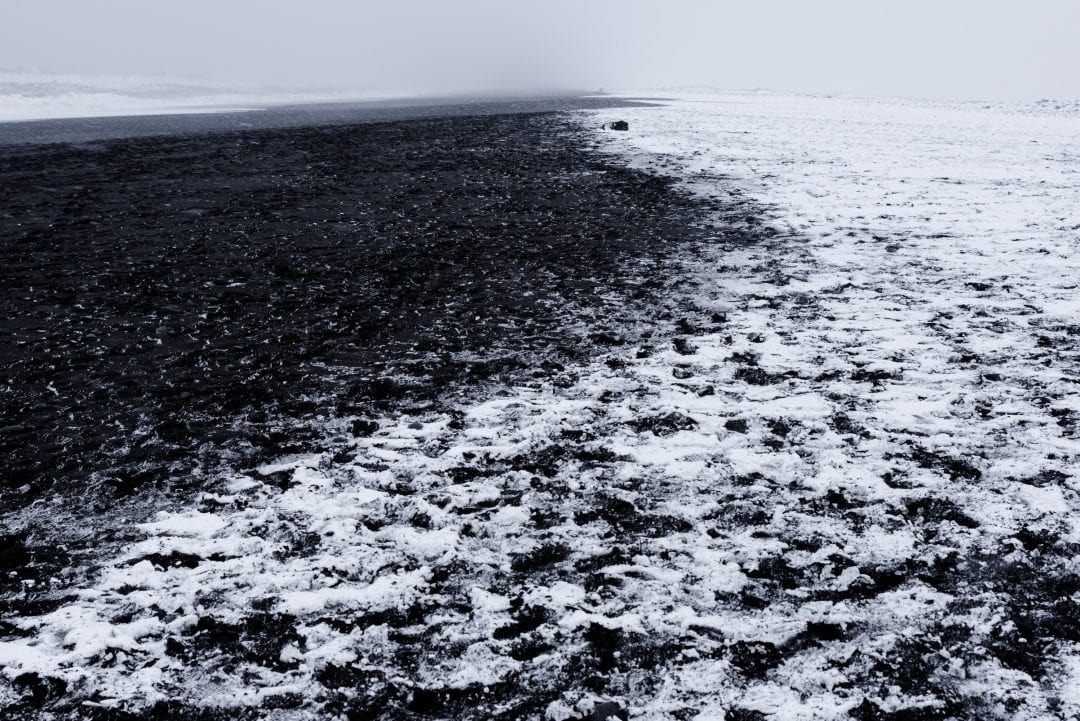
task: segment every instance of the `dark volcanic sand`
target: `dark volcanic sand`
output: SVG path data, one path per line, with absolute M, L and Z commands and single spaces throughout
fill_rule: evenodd
M 395 406 L 407 411 L 428 409 L 456 391 L 485 380 L 558 376 L 567 359 L 580 359 L 610 339 L 594 334 L 618 324 L 626 299 L 646 299 L 651 291 L 640 282 L 643 265 L 658 264 L 692 233 L 693 207 L 657 179 L 608 165 L 588 151 L 578 130 L 556 114 L 514 114 L 107 141 L 80 145 L 8 146 L 0 166 L 0 270 L 3 276 L 1 464 L 4 508 L 14 509 L 53 492 L 107 508 L 118 498 L 152 488 L 186 493 L 223 462 L 242 465 L 316 447 L 326 416 L 359 417 Z
M 182 502 L 227 468 L 244 468 L 289 453 L 321 450 L 334 419 L 356 436 L 373 432 L 375 415 L 452 409 L 462 395 L 515 383 L 571 383 L 579 363 L 623 341 L 619 332 L 650 317 L 651 300 L 664 291 L 674 251 L 699 236 L 700 208 L 656 178 L 607 164 L 566 117 L 550 113 L 440 117 L 391 122 L 120 139 L 78 144 L 0 146 L 0 270 L 4 285 L 0 354 L 2 505 L 6 518 L 0 533 L 0 636 L 21 633 L 2 619 L 46 613 L 64 602 L 58 593 L 23 595 L 24 580 L 45 592 L 64 568 L 88 568 L 127 532 L 122 518 L 142 515 L 168 500 Z M 41 692 L 12 712 L 29 713 L 56 700 L 44 680 Z M 63 511 L 44 523 L 51 507 Z
M 462 395 L 530 383 L 570 384 L 583 361 L 613 347 L 634 353 L 653 319 L 691 337 L 705 328 L 659 309 L 678 307 L 672 263 L 678 251 L 698 249 L 700 209 L 657 179 L 606 165 L 566 119 L 556 115 L 505 115 L 119 141 L 78 146 L 21 146 L 0 151 L 0 229 L 4 257 L 4 499 L 11 510 L 58 498 L 94 506 L 67 536 L 40 527 L 0 537 L 0 642 L 34 635 L 33 618 L 77 608 L 78 577 L 119 562 L 102 551 L 132 528 L 121 519 L 158 504 L 170 508 L 231 469 L 296 451 L 325 450 L 332 464 L 350 463 L 323 446 L 334 417 L 358 436 L 388 413 L 454 412 Z M 847 712 L 854 720 L 975 719 L 1009 717 L 1080 635 L 1075 547 L 1059 529 L 1027 525 L 999 547 L 953 545 L 980 525 L 942 490 L 925 493 L 889 473 L 882 480 L 901 493 L 884 509 L 845 489 L 781 486 L 759 472 L 691 491 L 714 511 L 685 519 L 666 480 L 600 474 L 579 494 L 571 474 L 617 457 L 581 426 L 554 431 L 514 458 L 465 457 L 425 492 L 395 482 L 391 493 L 441 509 L 458 538 L 490 531 L 501 511 L 518 512 L 536 545 L 489 558 L 460 554 L 430 570 L 415 601 L 386 609 L 283 612 L 269 587 L 241 576 L 231 597 L 201 596 L 197 622 L 160 631 L 160 649 L 196 686 L 203 673 L 222 674 L 239 691 L 298 668 L 283 651 L 307 638 L 385 629 L 373 663 L 336 662 L 304 668 L 302 691 L 266 696 L 258 708 L 218 709 L 179 699 L 126 708 L 82 705 L 108 698 L 29 671 L 12 679 L 2 718 L 123 720 L 317 717 L 333 713 L 349 719 L 541 719 L 551 699 L 612 698 L 573 715 L 573 720 L 624 718 L 636 697 L 670 703 L 670 718 L 695 718 L 694 699 L 654 694 L 666 677 L 702 657 L 721 661 L 750 684 L 765 684 L 782 664 L 836 671 L 837 687 L 862 701 Z M 575 627 L 528 593 L 559 578 L 596 595 L 611 610 L 670 611 L 700 580 L 648 578 L 650 541 L 686 534 L 716 538 L 731 532 L 775 549 L 743 566 L 750 583 L 737 593 L 714 591 L 713 601 L 734 616 L 822 602 L 866 610 L 909 587 L 950 598 L 950 616 L 929 616 L 885 651 L 847 646 L 864 631 L 859 622 L 811 622 L 785 642 L 737 640 L 713 624 L 647 634 L 591 620 Z M 853 540 L 877 521 L 918 534 L 921 555 L 862 568 L 859 582 L 833 586 L 833 574 L 858 566 L 838 548 L 822 563 L 806 563 L 838 527 Z M 1015 682 L 1000 710 L 956 693 L 952 661 L 993 657 Z M 258 531 L 283 544 L 257 568 L 280 569 L 334 540 L 298 531 L 286 512 L 260 517 Z M 452 683 L 427 667 L 462 656 L 472 641 L 519 668 L 497 682 Z M 886 456 L 978 483 L 978 464 L 915 446 L 909 456 Z M 366 531 L 430 529 L 432 518 L 405 501 L 363 521 Z M 82 659 L 88 675 L 147 668 L 157 650 L 147 642 L 137 654 L 105 653 Z M 172 617 L 178 606 L 131 611 L 127 584 L 108 590 L 108 624 Z M 174 551 L 120 561 L 215 572 L 231 558 Z M 783 418 L 732 418 L 726 431 L 743 434 L 769 420 L 768 448 L 791 450 L 800 432 Z M 499 495 L 438 504 L 442 489 L 488 475 L 503 477 Z M 661 438 L 697 424 L 690 416 L 670 412 L 618 422 Z M 756 354 L 736 354 L 736 382 L 762 387 L 786 379 L 757 367 Z M 414 567 L 411 554 L 353 576 L 327 563 L 324 575 L 358 579 Z M 482 588 L 509 601 L 498 626 L 471 625 L 487 612 Z M 842 412 L 830 421 L 847 442 L 874 437 Z M 266 489 L 288 488 L 290 478 L 251 472 Z M 1039 487 L 1063 483 L 1064 473 L 1050 470 L 1026 482 Z M 765 713 L 734 704 L 727 719 L 762 719 Z M 793 244 L 780 238 L 761 252 L 779 259 Z M 46 514 L 34 508 L 4 518 L 35 522 Z M 770 521 L 792 503 L 797 523 Z M 679 336 L 675 354 L 693 356 L 693 342 Z M 721 242 L 753 239 L 725 228 Z M 674 543 L 656 555 L 665 562 L 680 552 Z M 676 364 L 672 377 L 690 380 L 693 372 Z M 904 694 L 919 705 L 891 708 Z M 879 381 L 860 367 L 853 380 Z M 605 390 L 596 405 L 619 400 Z

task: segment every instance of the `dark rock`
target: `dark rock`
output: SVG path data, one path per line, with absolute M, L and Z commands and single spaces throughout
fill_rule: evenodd
M 725 717 L 725 721 L 767 721 L 767 717 L 763 712 L 753 709 L 748 709 L 741 707 L 734 707 L 727 710 Z
M 40 675 L 33 672 L 17 675 L 13 683 L 14 687 L 25 695 L 29 697 L 29 705 L 34 708 L 41 709 L 49 702 L 54 701 L 63 696 L 67 691 L 67 684 L 64 680 Z
M 883 369 L 871 369 L 859 368 L 851 373 L 850 378 L 856 382 L 867 382 L 878 385 L 887 380 L 897 380 L 903 377 L 901 371 L 891 371 Z
M 133 565 L 142 561 L 148 561 L 159 568 L 166 569 L 174 567 L 195 568 L 202 562 L 203 558 L 195 554 L 186 553 L 174 551 L 168 554 L 154 553 L 130 561 L 128 565 Z
M 768 425 L 771 432 L 775 435 L 781 437 L 786 437 L 791 431 L 793 427 L 791 423 L 783 419 L 776 419 L 770 421 Z
M 693 418 L 677 412 L 671 412 L 666 415 L 646 417 L 628 423 L 638 433 L 650 432 L 658 436 L 669 436 L 681 431 L 694 429 L 699 425 Z
M 513 571 L 520 573 L 533 573 L 541 571 L 569 557 L 570 553 L 570 548 L 564 544 L 554 543 L 541 546 L 529 553 L 514 555 L 511 565 Z
M 725 422 L 724 426 L 727 430 L 738 433 L 746 433 L 748 429 L 748 422 L 744 419 L 730 419 Z
M 1050 485 L 1060 485 L 1066 482 L 1071 476 L 1060 471 L 1052 469 L 1047 469 L 1033 476 L 1018 479 L 1020 482 L 1039 487 L 1044 487 Z
M 776 384 L 782 381 L 785 377 L 775 374 L 771 374 L 760 368 L 755 366 L 745 366 L 740 368 L 735 372 L 734 377 L 751 385 L 756 385 L 760 386 Z
M 978 522 L 963 513 L 955 503 L 947 499 L 933 498 L 920 498 L 906 503 L 907 516 L 915 518 L 920 518 L 927 523 L 938 524 L 944 521 L 951 521 L 965 528 L 975 528 L 979 526 Z
M 514 623 L 494 629 L 493 637 L 497 640 L 512 639 L 535 630 L 545 623 L 549 617 L 549 612 L 544 607 L 530 606 L 524 606 L 514 612 Z
M 680 337 L 674 339 L 673 346 L 676 352 L 681 355 L 694 355 L 698 349 L 685 338 Z
M 353 436 L 360 437 L 367 437 L 378 431 L 379 427 L 378 423 L 374 421 L 363 419 L 355 419 L 350 424 L 350 431 Z
M 762 679 L 767 672 L 781 663 L 783 659 L 783 653 L 772 643 L 739 641 L 731 645 L 729 649 L 731 664 L 749 678 Z
M 851 635 L 850 631 L 844 626 L 840 624 L 825 622 L 809 622 L 806 627 L 805 635 L 809 638 L 820 643 L 845 640 Z
M 942 453 L 930 450 L 914 444 L 911 454 L 912 459 L 921 467 L 942 470 L 953 480 L 979 480 L 982 476 L 981 471 L 966 461 L 948 456 Z
M 628 717 L 625 709 L 617 703 L 608 701 L 596 703 L 588 717 L 588 721 L 626 721 Z

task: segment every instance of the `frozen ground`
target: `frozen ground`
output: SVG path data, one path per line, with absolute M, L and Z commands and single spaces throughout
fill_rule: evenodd
M 453 410 L 379 418 L 357 438 L 331 426 L 334 450 L 229 473 L 192 508 L 163 513 L 133 526 L 137 537 L 50 612 L 17 620 L 0 649 L 8 702 L 78 692 L 84 714 L 110 719 L 157 704 L 160 714 L 209 707 L 274 718 L 679 719 L 1066 719 L 1080 715 L 1080 527 L 1076 510 L 1080 360 L 1077 289 L 1080 117 L 1068 107 L 955 105 L 879 100 L 697 95 L 656 108 L 619 110 L 632 131 L 595 134 L 601 150 L 634 167 L 672 176 L 716 210 L 709 239 L 684 251 L 680 276 L 647 323 L 615 326 L 605 356 L 548 382 L 506 388 Z M 611 112 L 580 114 L 581 123 L 596 128 Z

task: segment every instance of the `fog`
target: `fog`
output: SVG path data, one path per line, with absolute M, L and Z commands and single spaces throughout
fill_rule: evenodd
M 1080 98 L 1080 4 L 1073 0 L 909 0 L 887 3 L 858 0 L 722 0 L 537 0 L 444 0 L 302 0 L 4 0 L 0 18 L 0 65 L 63 72 L 180 76 L 242 85 L 343 86 L 418 92 L 552 88 L 640 89 L 669 86 L 706 85 L 729 89 L 762 88 L 796 91 L 994 99 Z

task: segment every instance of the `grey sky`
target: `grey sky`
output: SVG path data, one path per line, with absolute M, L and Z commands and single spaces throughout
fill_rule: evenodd
M 229 83 L 307 85 L 346 84 L 408 90 L 439 91 L 517 87 L 635 88 L 697 84 L 731 88 L 765 87 L 782 90 L 972 98 L 1080 98 L 1080 3 L 1076 0 L 694 0 L 384 0 L 0 0 L 0 66 L 26 66 L 48 71 L 199 76 Z

